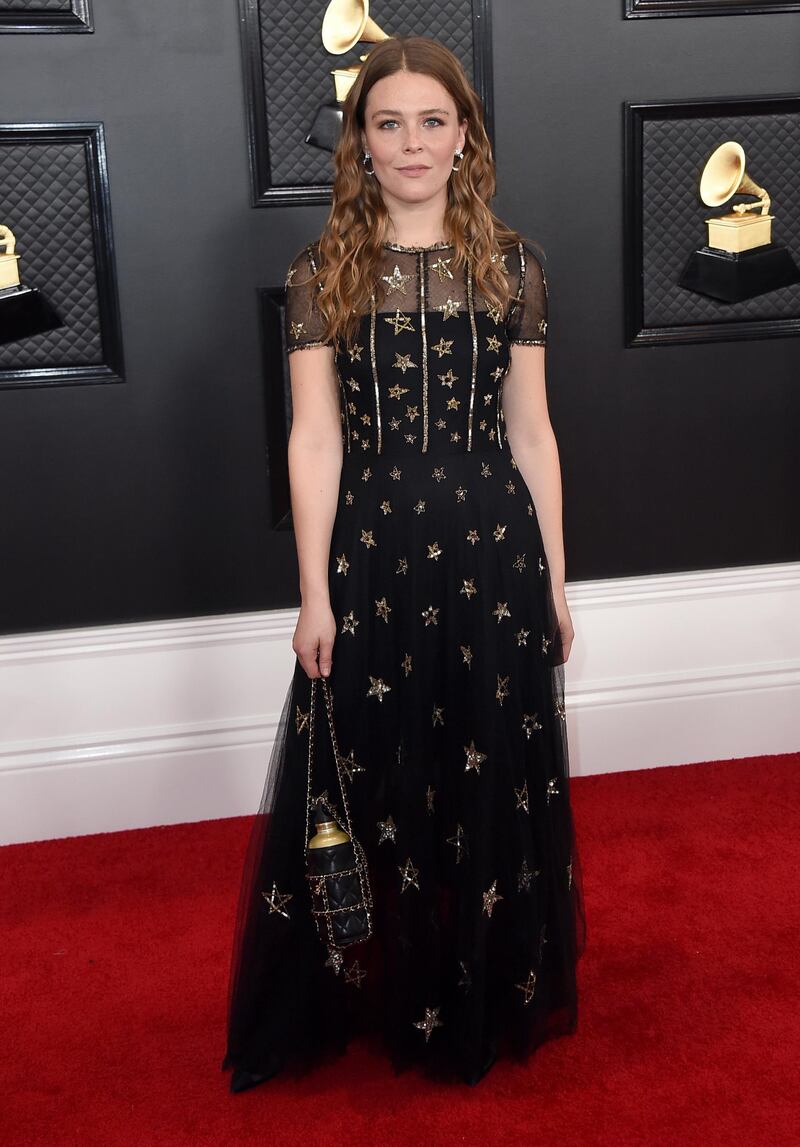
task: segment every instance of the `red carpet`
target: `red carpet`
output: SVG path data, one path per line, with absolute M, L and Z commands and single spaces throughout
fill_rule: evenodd
M 800 754 L 596 776 L 574 780 L 572 792 L 585 883 L 588 943 L 579 971 L 582 1007 L 578 1034 L 546 1044 L 525 1069 L 499 1062 L 476 1089 L 449 1090 L 424 1083 L 411 1072 L 395 1078 L 387 1062 L 355 1043 L 344 1058 L 302 1082 L 271 1082 L 241 1095 L 231 1095 L 221 1070 L 229 951 L 248 817 L 5 847 L 0 852 L 3 872 L 0 1139 L 4 1146 L 198 1147 L 247 1144 L 448 1147 L 455 1144 L 539 1147 L 740 1144 L 744 1147 L 789 1147 L 800 1140 L 800 963 Z

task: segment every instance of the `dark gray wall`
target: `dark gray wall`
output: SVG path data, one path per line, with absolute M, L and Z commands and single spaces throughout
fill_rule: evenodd
M 104 0 L 96 4 L 93 36 L 0 35 L 2 122 L 103 121 L 105 125 L 127 380 L 123 385 L 0 390 L 0 633 L 290 606 L 298 602 L 293 536 L 269 529 L 263 390 L 256 288 L 281 284 L 289 260 L 323 225 L 328 208 L 251 209 L 237 4 L 233 0 Z M 800 17 L 793 15 L 623 21 L 620 0 L 565 5 L 561 0 L 506 0 L 493 6 L 498 214 L 540 241 L 547 252 L 551 304 L 548 376 L 551 412 L 562 452 L 568 580 L 793 560 L 800 556 L 796 504 L 800 340 L 786 339 L 623 350 L 622 296 L 622 101 L 792 93 L 800 90 Z

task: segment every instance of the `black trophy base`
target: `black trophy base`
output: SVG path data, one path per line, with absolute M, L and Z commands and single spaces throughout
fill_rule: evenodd
M 736 303 L 800 282 L 800 272 L 790 253 L 784 245 L 775 243 L 739 253 L 733 253 L 707 246 L 692 252 L 679 280 L 679 286 L 726 303 Z
M 0 290 L 0 345 L 2 345 L 64 326 L 64 322 L 38 289 L 21 286 Z
M 318 107 L 311 129 L 305 138 L 305 142 L 310 145 L 332 153 L 340 137 L 343 118 L 343 112 L 342 105 L 334 101 Z

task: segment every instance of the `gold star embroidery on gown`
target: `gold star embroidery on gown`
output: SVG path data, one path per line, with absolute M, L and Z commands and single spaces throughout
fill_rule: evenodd
M 351 610 L 349 614 L 343 616 L 343 633 L 349 633 L 355 636 L 355 627 L 360 624 L 359 620 L 355 618 L 354 611 Z
M 555 708 L 555 713 L 562 721 L 566 721 L 566 712 L 565 707 L 563 702 L 559 700 L 560 701 L 556 701 Z
M 487 308 L 487 314 L 495 324 L 500 324 L 502 317 L 502 313 L 499 307 L 492 305 Z
M 337 567 L 336 572 L 339 573 L 347 574 L 349 567 L 349 562 L 348 562 L 345 554 L 337 555 Z
M 389 472 L 389 476 L 394 480 L 399 480 L 402 472 L 399 468 L 395 465 L 391 471 Z
M 432 349 L 437 352 L 439 358 L 452 353 L 452 348 L 454 340 L 445 340 L 441 337 L 438 343 L 432 345 Z
M 450 369 L 444 374 L 439 374 L 438 377 L 445 387 L 452 388 L 454 382 L 459 380 L 457 375 Z
M 407 574 L 409 566 L 407 558 L 403 557 L 398 560 L 398 566 L 395 572 L 398 574 Z
M 442 555 L 443 551 L 439 546 L 438 541 L 428 545 L 428 552 L 427 557 L 436 560 Z
M 354 752 L 352 749 L 347 757 L 340 757 L 343 770 L 346 774 L 349 781 L 352 782 L 355 773 L 363 773 L 366 771 L 364 767 L 358 764 L 355 760 Z
M 431 1008 L 426 1007 L 424 1017 L 422 1020 L 414 1022 L 413 1026 L 425 1032 L 425 1039 L 427 1043 L 434 1028 L 444 1026 L 442 1021 L 437 1017 L 441 1007 Z
M 385 515 L 392 512 L 391 503 L 387 500 L 385 500 L 380 503 L 380 508 Z
M 344 962 L 343 953 L 332 945 L 328 945 L 328 957 L 325 962 L 324 967 L 331 967 L 337 976 Z
M 493 352 L 498 353 L 502 345 L 500 340 L 496 335 L 487 336 L 487 350 Z
M 360 988 L 362 980 L 366 977 L 366 970 L 361 968 L 357 959 L 353 963 L 349 968 L 345 970 L 344 977 L 345 981 Z
M 459 308 L 464 305 L 459 300 L 455 300 L 448 297 L 445 303 L 439 305 L 434 309 L 442 311 L 443 321 L 445 321 L 451 317 L 457 317 L 459 313 Z
M 473 769 L 480 775 L 480 768 L 482 763 L 487 759 L 487 755 L 481 752 L 477 749 L 473 739 L 468 746 L 464 746 L 464 750 L 467 755 L 465 767 L 465 773 Z
M 304 713 L 300 708 L 299 705 L 296 705 L 296 716 L 295 714 L 296 731 L 298 735 L 305 729 L 309 727 L 310 711 Z
M 421 613 L 423 618 L 424 618 L 426 626 L 433 624 L 438 625 L 438 619 L 439 607 L 434 607 L 431 605 Z
M 532 879 L 539 875 L 540 870 L 532 871 L 529 867 L 525 857 L 517 877 L 518 891 L 522 891 L 529 892 Z
M 527 814 L 529 811 L 529 795 L 528 793 L 527 778 L 521 788 L 514 787 L 517 802 L 516 807 L 517 809 L 522 808 Z
M 445 259 L 440 257 L 431 265 L 431 269 L 438 274 L 440 282 L 448 279 L 453 280 L 453 274 L 449 267 L 452 260 L 449 258 Z
M 403 670 L 406 677 L 411 673 L 412 669 L 412 654 L 406 653 L 403 659 L 401 666 Z
M 351 362 L 357 361 L 361 361 L 361 353 L 364 347 L 356 343 L 353 347 L 348 347 L 347 350 L 350 356 Z
M 413 508 L 417 514 L 425 512 L 426 504 L 425 500 L 419 499 Z
M 404 865 L 398 865 L 398 868 L 403 878 L 401 893 L 405 892 L 412 885 L 419 890 L 419 885 L 418 881 L 419 869 L 414 867 L 410 857 L 408 857 Z
M 370 468 L 366 467 L 362 472 L 362 480 L 366 482 L 370 478 L 372 473 Z
M 345 503 L 348 505 L 352 505 L 354 502 L 354 496 L 352 492 L 348 490 L 345 496 Z
M 460 650 L 462 654 L 463 662 L 465 664 L 471 669 L 472 653 L 471 646 L 460 645 Z
M 427 811 L 429 815 L 435 811 L 434 806 L 435 789 L 429 785 L 426 792 Z
M 386 282 L 387 286 L 387 294 L 397 291 L 405 295 L 406 293 L 406 286 L 411 278 L 411 274 L 402 274 L 398 265 L 396 264 L 390 276 L 388 275 L 381 276 L 382 281 Z
M 362 528 L 360 541 L 368 548 L 377 546 L 377 543 L 374 539 L 372 530 L 367 531 Z
M 376 616 L 381 617 L 388 625 L 389 618 L 388 614 L 392 611 L 392 607 L 387 602 L 385 596 L 380 599 L 376 599 Z
M 543 635 L 542 640 L 542 654 L 546 656 L 551 641 Z
M 445 724 L 443 715 L 444 711 L 444 707 L 434 704 L 432 712 L 432 724 L 434 728 L 438 724 L 443 725 Z
M 508 686 L 510 678 L 510 675 L 503 677 L 499 674 L 497 676 L 497 681 L 496 698 L 502 707 L 503 700 L 509 695 L 509 690 Z
M 284 907 L 289 900 L 293 898 L 293 894 L 287 893 L 282 895 L 278 890 L 277 885 L 274 880 L 272 889 L 269 893 L 262 892 L 263 897 L 269 905 L 270 914 L 274 913 L 278 913 L 287 918 L 290 918 L 290 914 Z
M 406 410 L 407 411 L 406 416 L 412 423 L 416 417 L 420 417 L 419 410 L 418 406 L 414 405 L 407 405 Z
M 405 388 L 398 383 L 387 389 L 387 393 L 393 398 L 399 400 L 403 394 L 409 393 L 409 388 Z
M 456 850 L 456 864 L 459 864 L 462 856 L 462 852 L 465 847 L 465 836 L 463 828 L 461 824 L 457 823 L 455 834 L 447 839 L 447 843 L 452 844 Z
M 489 889 L 482 894 L 483 898 L 483 910 L 490 918 L 496 903 L 504 897 L 496 891 L 497 880 L 495 879 Z
M 388 815 L 385 821 L 378 821 L 377 823 L 380 835 L 377 844 L 381 844 L 385 841 L 395 842 L 397 827 L 391 815 Z
M 558 794 L 560 791 L 557 786 L 557 778 L 553 777 L 547 782 L 546 796 L 547 802 L 549 805 L 551 795 Z
M 526 567 L 526 558 L 525 554 L 517 554 L 515 561 L 511 564 L 513 564 L 513 568 L 517 570 L 518 572 L 522 572 Z
M 385 316 L 385 322 L 393 327 L 395 336 L 403 332 L 415 332 L 415 328 L 412 324 L 410 316 L 404 314 L 398 309 L 394 317 Z
M 369 675 L 370 683 L 370 687 L 367 693 L 367 697 L 373 696 L 377 696 L 378 700 L 382 703 L 384 694 L 390 691 L 392 687 L 384 683 L 382 679 Z
M 459 593 L 467 596 L 468 600 L 477 593 L 477 590 L 474 583 L 474 577 L 469 578 L 464 578 L 462 587 L 459 592 Z
M 507 526 L 498 523 L 495 528 L 493 536 L 496 541 L 505 540 L 505 533 Z
M 417 364 L 412 361 L 410 354 L 402 355 L 398 352 L 394 352 L 396 361 L 392 365 L 396 368 L 400 369 L 405 376 L 407 369 L 416 368 Z
M 518 983 L 514 986 L 523 992 L 524 1000 L 525 1005 L 529 1004 L 534 996 L 536 980 L 536 973 L 534 969 L 530 969 L 528 975 L 526 983 Z
M 524 713 L 522 722 L 524 732 L 529 740 L 532 732 L 541 730 L 542 726 L 538 719 L 538 713 L 530 714 Z
M 291 324 L 291 328 L 292 336 L 296 339 L 303 333 L 304 329 L 304 323 L 300 322 L 292 321 Z
M 466 535 L 466 539 L 473 545 L 477 543 L 480 539 L 479 532 L 475 529 L 470 529 Z
M 503 617 L 510 617 L 511 614 L 508 608 L 508 602 L 497 602 L 496 608 L 492 611 L 492 615 L 497 617 L 498 625 Z

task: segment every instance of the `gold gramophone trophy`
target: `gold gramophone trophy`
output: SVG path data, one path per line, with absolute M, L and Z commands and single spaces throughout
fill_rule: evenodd
M 678 284 L 686 288 L 726 303 L 739 302 L 800 281 L 800 272 L 786 246 L 772 242 L 771 224 L 774 216 L 769 213 L 771 200 L 766 190 L 755 183 L 745 172 L 745 155 L 743 147 L 735 141 L 727 141 L 716 148 L 704 165 L 699 184 L 699 198 L 709 207 L 719 207 L 737 193 L 757 196 L 757 203 L 736 203 L 728 214 L 706 218 L 708 244 L 690 255 Z
M 19 255 L 16 251 L 16 239 L 10 228 L 0 224 L 0 345 L 41 333 L 63 326 L 63 321 L 39 290 L 21 284 L 19 274 Z
M 369 0 L 330 0 L 323 19 L 321 33 L 323 45 L 332 55 L 342 55 L 361 42 L 375 43 L 390 38 L 369 16 Z M 332 152 L 335 148 L 340 133 L 342 120 L 342 106 L 360 70 L 361 63 L 344 68 L 331 69 L 334 82 L 335 100 L 319 106 L 310 130 L 304 140 L 308 144 Z M 359 58 L 362 63 L 368 58 L 365 53 Z

